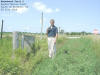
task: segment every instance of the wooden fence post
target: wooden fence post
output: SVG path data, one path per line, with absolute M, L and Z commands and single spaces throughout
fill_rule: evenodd
M 3 21 L 2 19 L 1 31 L 1 38 L 2 40 L 3 30 Z

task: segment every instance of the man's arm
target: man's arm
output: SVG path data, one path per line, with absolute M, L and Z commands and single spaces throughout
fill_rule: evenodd
M 58 37 L 58 33 L 56 33 L 55 39 L 54 43 L 55 41 L 55 44 Z
M 46 31 L 46 32 L 47 37 L 50 30 L 50 27 L 48 27 Z
M 48 29 L 47 27 L 46 34 L 48 37 Z
M 56 34 L 54 43 L 56 43 L 56 41 L 58 37 L 58 29 L 56 29 Z

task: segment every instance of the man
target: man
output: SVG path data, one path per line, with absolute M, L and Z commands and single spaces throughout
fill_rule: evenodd
M 54 57 L 54 56 L 56 53 L 56 42 L 58 35 L 58 30 L 56 26 L 53 24 L 55 23 L 54 19 L 51 19 L 50 22 L 51 25 L 50 26 L 47 30 L 48 43 L 49 56 L 50 58 Z

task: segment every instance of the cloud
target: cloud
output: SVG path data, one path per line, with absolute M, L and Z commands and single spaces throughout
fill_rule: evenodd
M 21 14 L 27 11 L 29 9 L 26 7 L 17 7 L 15 8 L 11 8 L 9 9 L 14 10 L 18 13 Z
M 21 14 L 27 11 L 29 9 L 25 7 L 21 7 L 23 8 L 17 8 L 17 11 L 16 12 Z
M 57 8 L 55 10 L 51 8 L 49 8 L 44 4 L 41 2 L 34 2 L 33 5 L 33 7 L 39 11 L 43 12 L 42 11 L 45 13 L 49 13 L 58 12 L 61 10 Z
M 60 9 L 58 8 L 57 7 L 55 11 L 57 12 L 60 12 Z

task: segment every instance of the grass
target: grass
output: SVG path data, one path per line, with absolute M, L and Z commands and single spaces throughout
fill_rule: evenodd
M 51 60 L 48 56 L 48 52 L 47 41 L 45 38 L 42 40 L 36 39 L 36 43 L 35 48 L 36 46 L 36 51 L 35 55 L 32 51 L 28 56 L 27 50 L 21 50 L 21 48 L 17 49 L 14 54 L 14 57 L 11 56 L 13 56 L 12 45 L 12 38 L 8 37 L 1 40 L 0 41 L 0 75 L 100 75 L 100 54 L 99 56 L 100 50 L 100 45 L 99 47 L 100 41 L 99 36 L 86 36 L 76 39 L 69 39 L 64 36 L 60 36 L 57 41 L 57 51 L 56 56 L 52 59 Z
M 96 66 L 100 65 L 98 64 L 97 63 L 98 59 L 97 58 L 96 53 L 94 53 L 94 51 L 93 47 L 95 47 L 92 41 L 90 40 L 92 39 L 86 38 L 82 38 L 80 39 L 66 39 L 66 41 L 62 46 L 61 48 L 58 48 L 57 54 L 55 58 L 53 59 L 47 59 L 43 61 L 33 70 L 33 74 L 31 75 L 52 75 L 50 74 L 55 75 L 99 75 L 100 73 L 99 73 L 100 71 L 99 71 L 97 71 L 97 67 Z M 100 67 L 98 67 L 98 70 L 100 69 Z M 100 50 L 100 47 L 99 48 Z

